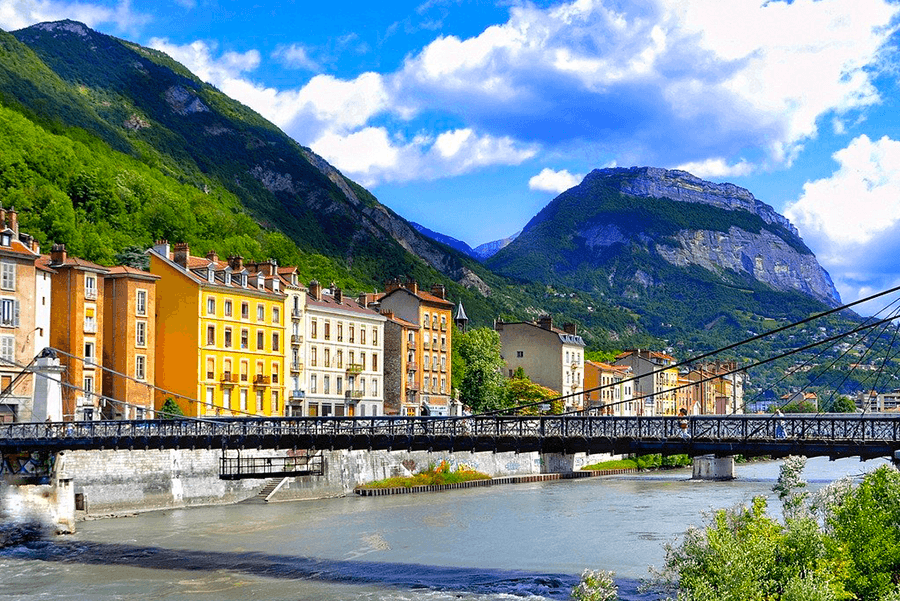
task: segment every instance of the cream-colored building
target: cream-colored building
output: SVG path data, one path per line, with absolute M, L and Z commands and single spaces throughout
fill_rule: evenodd
M 343 290 L 333 287 L 325 291 L 317 281 L 309 283 L 305 315 L 306 330 L 302 346 L 304 359 L 303 378 L 305 385 L 303 400 L 303 416 L 375 416 L 384 414 L 383 392 L 384 330 L 385 317 L 343 294 Z
M 633 375 L 638 378 L 635 382 L 635 396 L 638 401 L 637 410 L 639 415 L 675 415 L 677 411 L 676 404 L 677 400 L 676 395 L 679 374 L 675 364 L 675 359 L 667 354 L 643 349 L 631 349 L 617 356 L 615 365 L 630 367 L 633 371 Z
M 533 382 L 561 392 L 567 411 L 582 409 L 584 402 L 584 343 L 574 324 L 565 324 L 562 329 L 554 328 L 551 316 L 542 316 L 538 321 L 505 323 L 499 320 L 495 323 L 495 330 L 499 333 L 501 342 L 501 354 L 510 378 L 520 366 Z

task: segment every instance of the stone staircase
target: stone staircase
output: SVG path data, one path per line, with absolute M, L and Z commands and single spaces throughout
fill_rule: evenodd
M 256 495 L 242 501 L 242 503 L 249 504 L 262 504 L 267 503 L 288 478 L 284 477 L 285 478 L 275 478 L 267 479 L 264 485 Z

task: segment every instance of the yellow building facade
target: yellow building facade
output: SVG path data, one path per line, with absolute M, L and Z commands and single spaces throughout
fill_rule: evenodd
M 186 415 L 194 417 L 221 415 L 234 416 L 283 416 L 285 404 L 285 331 L 285 294 L 281 291 L 280 280 L 274 270 L 258 269 L 259 265 L 245 266 L 239 256 L 221 262 L 213 252 L 204 257 L 192 257 L 186 244 L 176 244 L 172 253 L 167 243 L 161 241 L 150 252 L 150 271 L 161 278 L 157 281 L 156 362 L 156 407 L 160 408 L 168 397 L 172 397 Z

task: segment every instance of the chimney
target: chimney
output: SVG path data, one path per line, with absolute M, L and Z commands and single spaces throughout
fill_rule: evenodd
M 177 264 L 186 269 L 188 264 L 188 260 L 190 253 L 189 244 L 185 242 L 174 243 L 174 248 L 173 261 Z
M 169 258 L 169 254 L 170 250 L 168 242 L 166 239 L 158 239 L 152 248 L 153 252 L 154 251 L 167 259 Z
M 243 257 L 239 255 L 228 256 L 228 264 L 234 272 L 241 272 L 244 268 Z
M 567 333 L 573 335 L 577 335 L 577 327 L 575 323 L 565 323 L 563 326 L 563 330 Z
M 382 315 L 385 316 L 388 320 L 393 319 L 394 315 L 393 311 L 384 310 L 386 311 L 382 311 Z
M 19 229 L 17 217 L 17 213 L 14 208 L 10 208 L 7 212 L 6 216 L 8 228 L 13 230 L 15 234 L 19 234 Z
M 309 284 L 308 289 L 311 297 L 316 300 L 321 300 L 321 291 L 322 291 L 320 283 L 316 280 L 312 280 Z
M 408 278 L 403 286 L 413 294 L 418 294 L 418 285 L 417 281 L 411 278 Z
M 431 293 L 435 296 L 442 299 L 446 299 L 446 290 L 444 284 L 434 284 L 431 288 Z
M 215 250 L 210 250 L 206 255 L 206 257 L 209 261 L 214 262 L 218 262 L 218 256 Z
M 538 322 L 539 327 L 546 330 L 551 330 L 553 325 L 552 316 L 548 315 L 543 315 L 539 317 Z
M 401 287 L 400 280 L 397 278 L 392 278 L 385 283 L 385 294 L 389 293 Z
M 373 308 L 372 305 L 375 304 L 375 293 L 360 293 L 357 300 L 358 304 L 359 304 L 365 308 Z
M 67 254 L 65 244 L 52 244 L 50 256 L 52 265 L 61 265 L 65 263 L 67 258 Z
M 277 262 L 274 258 L 270 258 L 265 262 L 261 263 L 257 265 L 257 269 L 262 272 L 263 272 L 265 276 L 270 277 L 276 275 L 277 271 Z
M 337 288 L 332 285 L 332 291 L 334 299 L 338 304 L 342 303 L 343 297 L 341 288 Z
M 2 207 L 0 207 L 0 229 L 6 229 L 6 220 L 7 210 Z

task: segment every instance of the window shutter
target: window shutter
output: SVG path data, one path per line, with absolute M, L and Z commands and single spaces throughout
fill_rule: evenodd
M 14 312 L 13 324 L 16 328 L 19 326 L 20 316 L 20 304 L 19 300 L 14 300 Z

